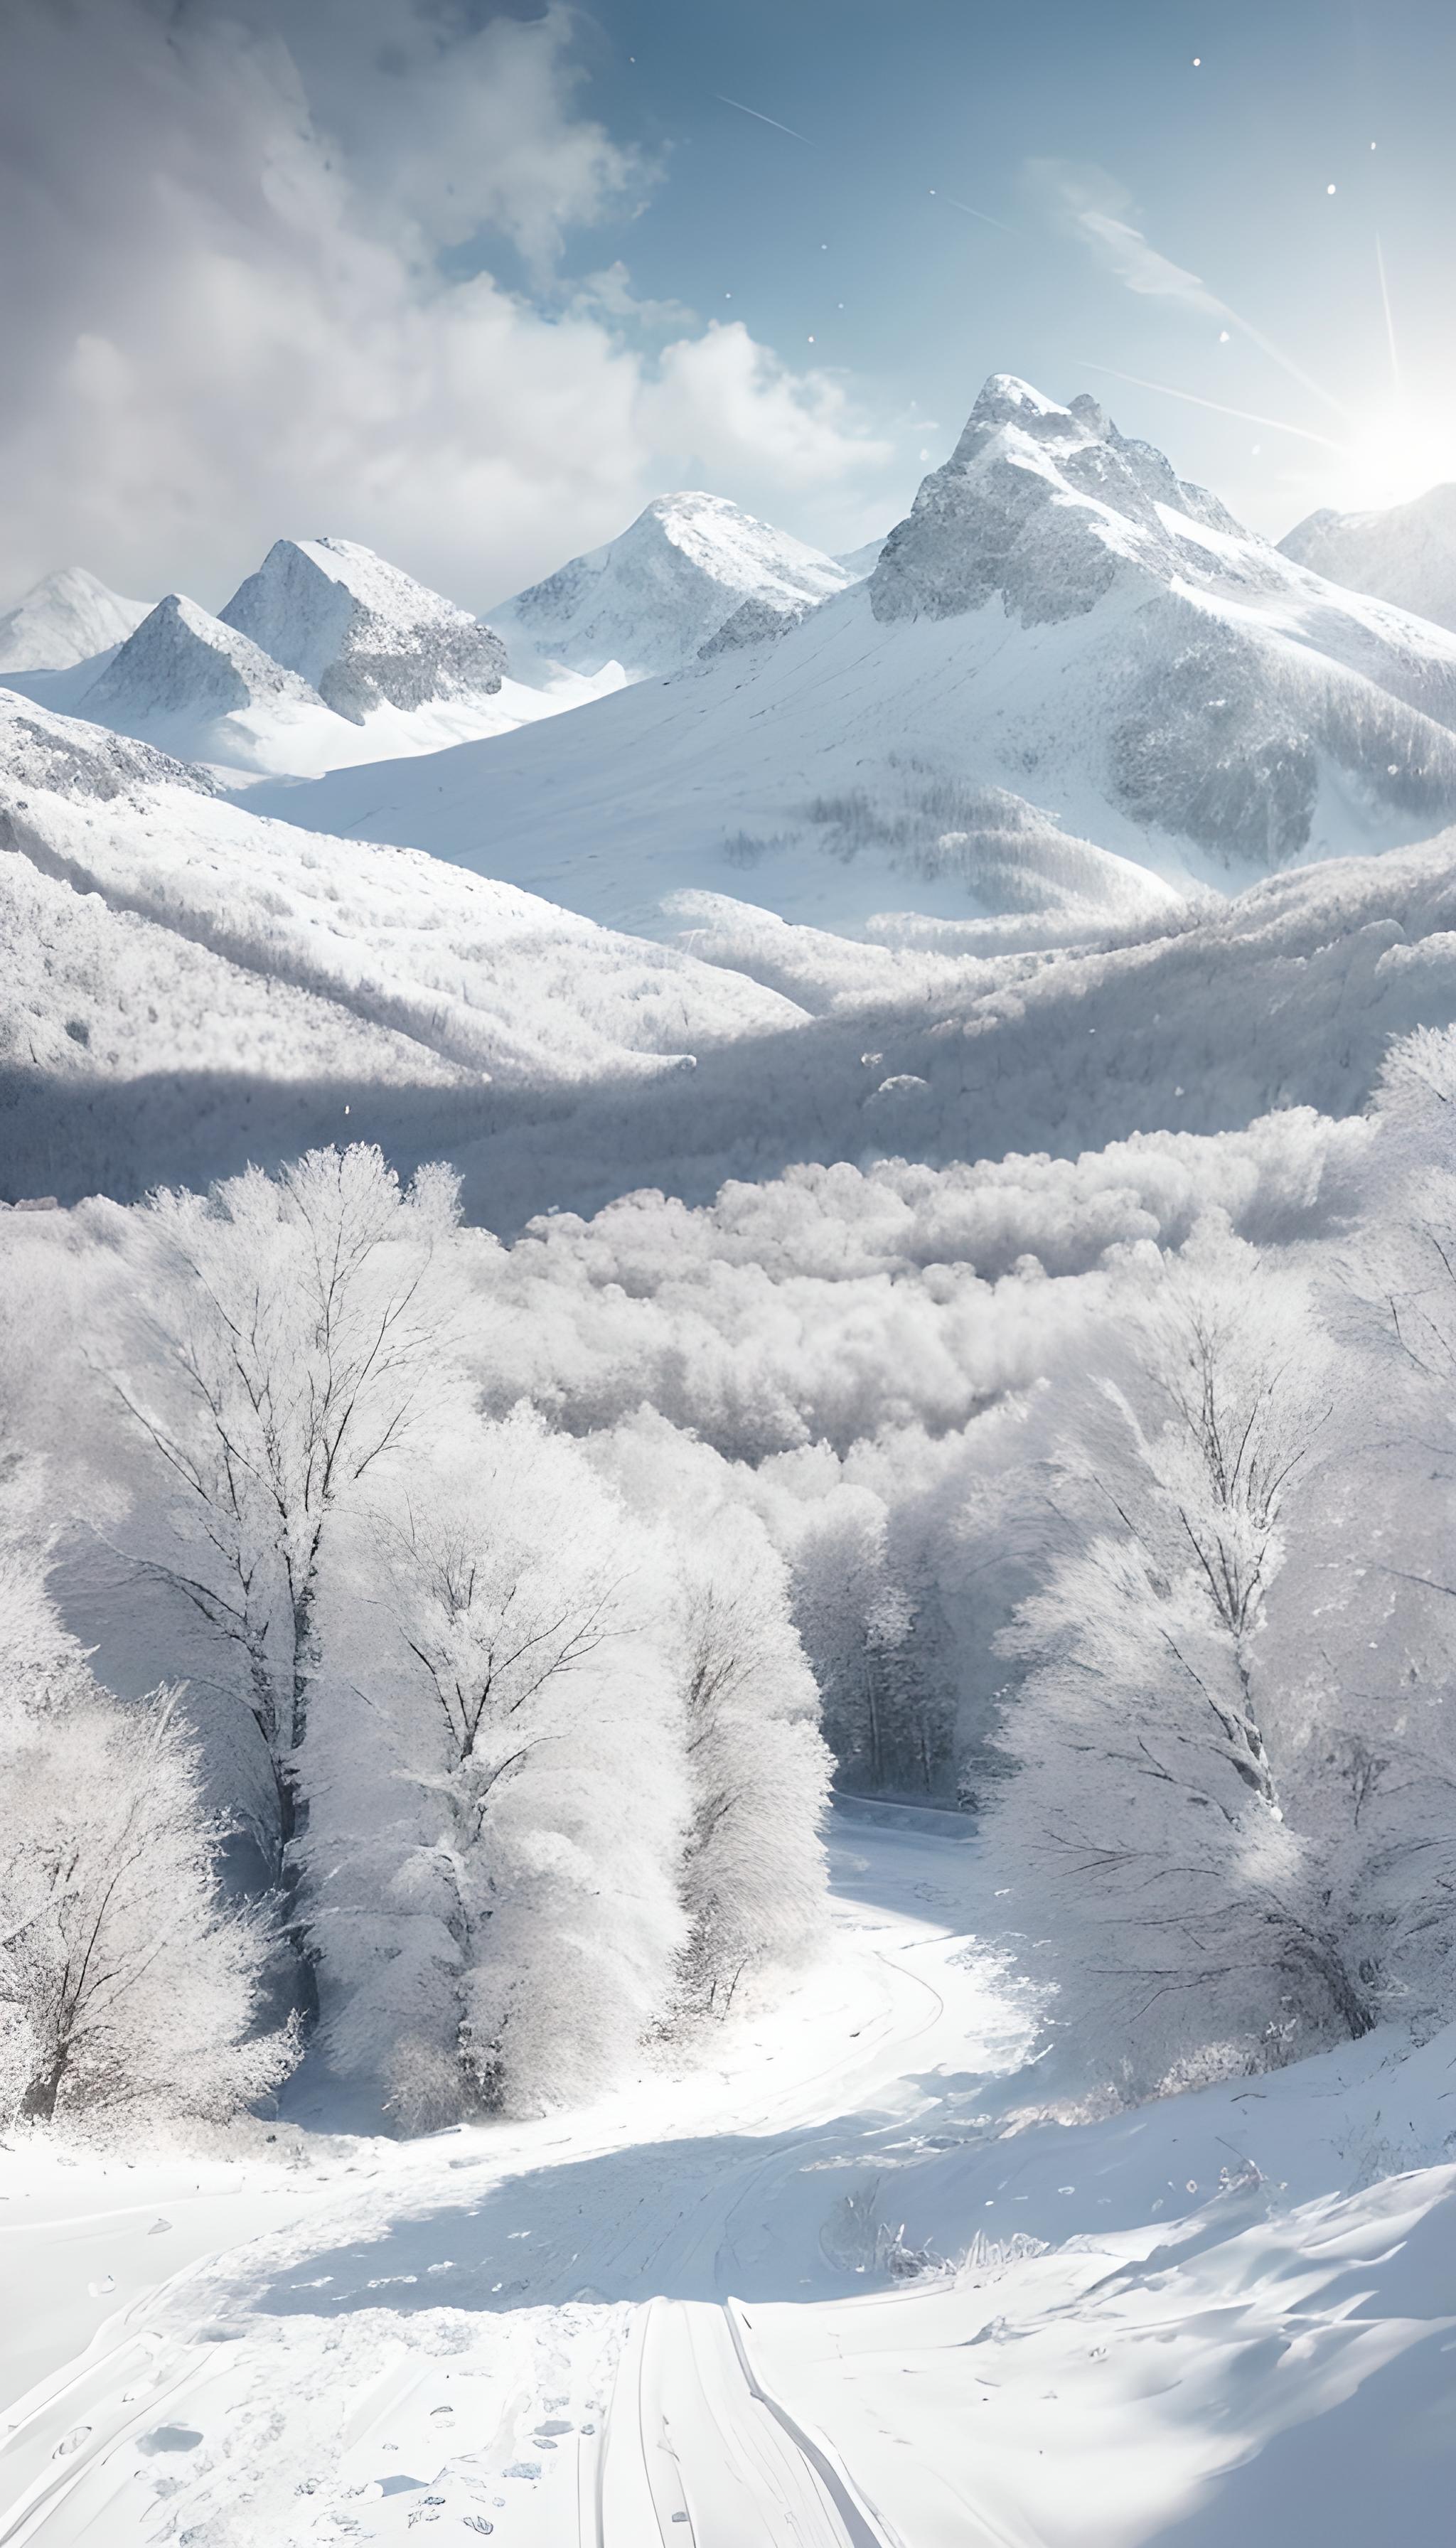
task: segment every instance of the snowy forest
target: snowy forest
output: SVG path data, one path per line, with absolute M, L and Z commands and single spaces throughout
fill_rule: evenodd
M 956 1807 L 975 1818 L 1002 1935 L 1050 2031 L 1116 2101 L 1272 2067 L 1399 2018 L 1421 2035 L 1456 2013 L 1456 1743 L 1449 1720 L 1451 1407 L 1456 1370 L 1456 1031 L 1423 1029 L 1394 1044 L 1370 1112 L 1339 1124 L 1298 1108 L 1226 1136 L 1148 1136 L 1079 1159 L 1013 1158 L 991 1177 L 952 1167 L 802 1168 L 696 1208 L 645 1191 L 597 1214 L 531 1221 L 510 1245 L 464 1222 L 448 1165 L 398 1175 L 364 1142 L 124 1204 L 6 1215 L 3 1520 L 4 1818 L 0 1841 L 0 2079 L 6 2113 L 31 2126 L 231 2115 L 277 2092 L 306 2046 L 404 2132 L 581 2100 L 785 1987 L 824 1948 L 823 1813 L 829 1788 Z

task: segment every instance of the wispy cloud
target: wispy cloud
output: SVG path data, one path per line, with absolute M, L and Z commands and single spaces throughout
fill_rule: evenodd
M 1199 275 L 1175 262 L 1154 245 L 1132 217 L 1133 205 L 1127 190 L 1107 171 L 1095 165 L 1043 158 L 1027 162 L 1026 181 L 1057 227 L 1091 251 L 1099 263 L 1130 291 L 1140 297 L 1166 301 L 1205 317 L 1217 318 L 1242 334 L 1302 388 L 1343 416 L 1343 406 L 1281 347 L 1220 296 Z
M 808 137 L 778 121 L 721 93 L 715 93 L 717 102 L 725 104 L 746 115 L 810 146 L 815 146 Z

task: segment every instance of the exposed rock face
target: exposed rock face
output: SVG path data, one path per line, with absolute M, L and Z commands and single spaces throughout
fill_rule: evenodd
M 916 616 L 951 617 L 979 607 L 996 594 L 1027 627 L 1089 611 L 1130 566 L 1162 579 L 1186 570 L 1187 561 L 1159 508 L 1166 508 L 1219 535 L 1246 537 L 1215 498 L 1177 478 L 1167 460 L 1149 445 L 1123 437 L 1096 402 L 1085 396 L 1063 409 L 1011 376 L 995 375 L 985 386 L 950 460 L 922 483 L 910 516 L 891 531 L 869 580 L 871 606 L 879 620 Z
M 1314 512 L 1294 528 L 1279 545 L 1284 555 L 1335 583 L 1384 599 L 1445 627 L 1456 630 L 1456 483 L 1438 486 L 1415 500 L 1387 510 L 1345 514 L 1326 509 Z
M 808 601 L 790 602 L 757 594 L 744 601 L 697 651 L 697 661 L 708 662 L 737 649 L 774 640 L 798 624 L 814 604 Z
M 727 646 L 752 643 L 793 624 L 805 610 L 857 581 L 840 563 L 708 494 L 682 493 L 656 500 L 616 540 L 569 562 L 544 582 L 517 594 L 494 614 L 513 645 L 517 637 L 538 654 L 592 677 L 614 661 L 632 678 L 675 673 L 695 660 L 722 631 Z M 731 637 L 726 628 L 747 604 L 758 608 Z
M 246 580 L 222 612 L 223 621 L 304 679 L 332 710 L 356 723 L 384 702 L 407 711 L 435 701 L 487 695 L 499 690 L 506 668 L 505 647 L 494 629 L 358 544 L 336 539 L 276 542 L 258 572 Z
M 299 676 L 280 665 L 257 646 L 184 596 L 173 593 L 156 605 L 77 703 L 79 714 L 128 728 L 146 727 L 174 721 L 203 724 L 263 702 L 284 698 L 318 707 L 318 697 Z
M 150 605 L 119 595 L 82 568 L 67 568 L 45 578 L 0 619 L 0 672 L 64 670 L 123 644 L 146 616 Z

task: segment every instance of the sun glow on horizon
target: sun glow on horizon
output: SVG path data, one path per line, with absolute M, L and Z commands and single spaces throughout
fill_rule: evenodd
M 1456 433 L 1448 420 L 1437 421 L 1402 399 L 1361 422 L 1347 442 L 1344 465 L 1340 471 L 1342 508 L 1373 511 L 1410 501 L 1441 484 L 1456 481 Z

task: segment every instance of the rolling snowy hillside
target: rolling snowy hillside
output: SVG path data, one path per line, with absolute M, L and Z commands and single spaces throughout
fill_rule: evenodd
M 629 682 L 681 671 L 711 645 L 724 652 L 787 630 L 820 601 L 848 588 L 865 569 L 835 560 L 709 494 L 682 493 L 657 499 L 616 540 L 575 560 L 493 610 L 492 621 L 505 636 L 513 661 L 536 660 L 597 678 L 616 664 Z
M 431 1146 L 430 1095 L 487 1122 L 486 1084 L 548 1091 L 677 1069 L 723 1039 L 794 1026 L 804 1013 L 779 993 L 675 950 L 625 939 L 517 891 L 455 871 L 414 852 L 320 841 L 245 811 L 211 790 L 205 776 L 141 745 L 0 695 L 0 932 L 6 992 L 0 1026 L 7 1128 L 5 1191 L 13 1197 L 58 1179 L 108 1184 L 121 1154 L 62 1134 L 72 1109 L 115 1097 L 135 1125 L 193 1122 L 188 1145 L 228 1152 L 249 1122 L 271 1149 L 287 1120 L 298 1139 L 341 1131 L 350 1102 L 361 1126 L 376 1104 Z
M 1139 865 L 1183 888 L 1202 880 L 1227 891 L 1277 865 L 1415 841 L 1456 816 L 1456 635 L 1327 583 L 1233 524 L 1215 500 L 1179 482 L 1159 453 L 1123 437 L 1089 399 L 1063 410 L 1017 381 L 989 382 L 950 462 L 928 478 L 866 582 L 830 599 L 771 647 L 751 648 L 601 701 L 549 728 L 390 769 L 342 774 L 289 799 L 290 819 L 362 838 L 405 840 L 632 929 L 663 929 L 662 899 L 682 887 L 740 893 L 790 919 L 855 929 L 888 907 L 953 919 L 1038 906 L 1058 860 L 1110 917 L 1138 907 Z M 1035 871 L 1019 879 L 1006 838 L 1017 832 L 1036 845 Z M 1111 855 L 1095 879 L 1079 843 Z
M 69 568 L 46 577 L 0 617 L 0 673 L 62 671 L 123 644 L 146 616 L 150 605 L 119 596 L 83 568 Z
M 1335 583 L 1382 598 L 1447 628 L 1456 629 L 1456 485 L 1444 484 L 1408 503 L 1380 511 L 1343 514 L 1324 508 L 1306 517 L 1279 544 L 1284 555 Z

